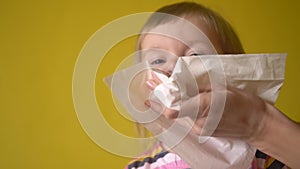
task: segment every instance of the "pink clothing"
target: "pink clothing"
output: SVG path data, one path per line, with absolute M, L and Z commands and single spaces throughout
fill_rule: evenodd
M 130 162 L 129 165 L 124 168 L 127 169 L 190 169 L 190 166 L 178 156 L 179 155 L 164 150 L 160 145 L 159 143 L 156 145 L 150 150 L 146 152 L 138 158 L 135 159 Z M 259 151 L 257 151 L 253 160 L 250 166 L 249 165 L 249 169 L 287 169 L 287 167 L 283 164 L 277 160 Z

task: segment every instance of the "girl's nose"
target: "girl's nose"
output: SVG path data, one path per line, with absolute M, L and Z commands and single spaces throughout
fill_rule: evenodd
M 168 77 L 170 77 L 172 73 L 172 71 L 165 67 L 162 67 L 158 68 L 152 69 L 159 73 L 161 73 L 167 76 Z
M 173 71 L 174 66 L 172 67 L 170 66 L 167 70 L 166 72 L 168 77 L 170 77 Z
M 168 62 L 166 71 L 171 75 L 175 67 L 176 63 L 178 59 L 178 58 L 179 57 L 175 56 Z
M 165 64 L 162 66 L 156 67 L 158 68 L 153 68 L 154 71 L 155 69 L 155 71 L 163 74 L 167 76 L 168 77 L 170 77 L 173 71 L 173 67 L 175 66 L 170 65 L 166 63 L 167 64 Z
M 174 69 L 176 62 L 172 61 L 174 62 L 167 62 L 162 68 L 162 70 L 166 76 L 167 75 L 169 77 L 170 77 Z

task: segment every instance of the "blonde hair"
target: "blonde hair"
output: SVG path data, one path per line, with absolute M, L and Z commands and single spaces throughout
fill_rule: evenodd
M 209 28 L 216 37 L 218 42 L 220 43 L 221 49 L 224 54 L 240 54 L 245 53 L 242 45 L 237 35 L 232 27 L 222 16 L 210 9 L 202 5 L 192 2 L 181 2 L 165 6 L 159 9 L 154 13 L 153 13 L 144 26 L 138 39 L 136 50 L 141 50 L 141 42 L 143 39 L 145 33 L 159 25 L 167 23 L 173 21 L 175 16 L 183 18 L 194 17 L 203 23 Z M 139 57 L 136 61 L 139 62 L 141 61 Z
M 150 17 L 144 26 L 139 36 L 136 48 L 138 51 L 141 50 L 141 43 L 144 37 L 144 34 L 159 25 L 174 21 L 174 16 L 185 18 L 193 17 L 197 19 L 210 29 L 217 39 L 218 43 L 220 44 L 221 50 L 223 54 L 240 54 L 245 53 L 240 40 L 230 24 L 220 15 L 212 10 L 202 5 L 192 2 L 181 2 L 165 6 L 159 9 L 154 13 Z M 137 131 L 140 136 L 145 136 L 145 129 L 140 125 L 142 124 L 137 124 Z M 137 63 L 141 61 L 141 55 L 136 55 L 135 62 Z

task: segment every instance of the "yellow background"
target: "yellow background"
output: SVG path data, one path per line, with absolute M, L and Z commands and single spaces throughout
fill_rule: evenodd
M 8 1 L 2 0 L 0 4 L 0 92 L 1 96 L 0 105 L 0 168 L 7 169 L 72 169 L 123 168 L 129 160 L 112 154 L 98 147 L 86 134 L 82 129 L 77 119 L 72 100 L 72 76 L 77 57 L 84 44 L 95 31 L 111 21 L 123 16 L 139 12 L 153 11 L 162 6 L 179 1 L 173 0 L 142 0 L 118 1 L 114 0 L 106 1 L 86 1 L 48 0 L 44 1 L 32 0 L 27 1 L 15 0 Z M 276 105 L 292 119 L 300 121 L 299 90 L 300 83 L 299 76 L 300 52 L 299 47 L 300 41 L 299 2 L 295 0 L 282 1 L 278 0 L 204 0 L 199 2 L 217 11 L 232 23 L 243 43 L 247 53 L 278 52 L 284 52 L 288 53 L 286 69 L 286 79 Z M 133 126 L 127 122 L 106 112 L 106 117 L 113 127 L 129 135 L 133 133 Z M 135 48 L 130 45 L 119 45 L 116 56 L 116 61 Z M 112 69 L 104 69 L 104 74 L 109 74 Z M 118 140 L 112 140 L 117 144 Z

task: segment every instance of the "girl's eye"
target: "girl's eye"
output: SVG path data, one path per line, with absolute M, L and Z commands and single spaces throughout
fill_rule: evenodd
M 192 56 L 196 56 L 203 55 L 198 53 L 193 53 L 189 55 Z
M 166 62 L 165 60 L 161 59 L 156 59 L 150 63 L 153 65 L 156 64 L 162 64 Z

